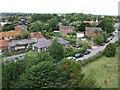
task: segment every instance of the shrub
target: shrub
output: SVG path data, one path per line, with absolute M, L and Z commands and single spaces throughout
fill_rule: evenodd
M 104 55 L 107 57 L 114 57 L 116 53 L 116 44 L 115 43 L 111 43 L 107 45 L 105 51 Z

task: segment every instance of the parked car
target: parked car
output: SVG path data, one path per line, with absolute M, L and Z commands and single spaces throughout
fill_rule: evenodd
M 90 51 L 86 50 L 84 53 L 84 55 L 87 55 L 91 53 Z
M 84 56 L 84 54 L 77 53 L 76 55 L 75 53 L 75 58 L 79 58 Z
M 104 46 L 105 44 L 105 42 L 103 42 L 99 45 Z
M 67 59 L 70 59 L 75 60 L 75 57 L 69 56 L 71 57 L 67 57 Z

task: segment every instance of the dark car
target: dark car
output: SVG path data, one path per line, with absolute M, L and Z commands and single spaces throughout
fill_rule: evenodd
M 76 55 L 75 53 L 75 58 L 79 58 L 84 56 L 84 54 L 77 53 Z
M 84 55 L 87 55 L 91 53 L 90 51 L 86 50 L 84 53 Z
M 105 42 L 103 42 L 99 45 L 104 46 L 105 44 Z

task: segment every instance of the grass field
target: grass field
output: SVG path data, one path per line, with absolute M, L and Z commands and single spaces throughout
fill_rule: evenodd
M 117 57 L 112 58 L 108 58 L 104 56 L 93 62 L 89 64 L 84 67 L 83 68 L 83 72 L 86 74 L 84 75 L 88 75 L 92 70 L 93 72 L 93 73 L 99 86 L 101 86 L 103 88 L 118 88 L 118 55 L 115 56 Z M 104 82 L 107 81 L 107 83 Z

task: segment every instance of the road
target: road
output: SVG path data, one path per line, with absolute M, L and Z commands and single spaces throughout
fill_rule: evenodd
M 81 60 L 81 61 L 85 59 L 87 59 L 95 55 L 99 52 L 104 50 L 109 43 L 113 43 L 119 39 L 120 37 L 120 32 L 114 32 L 112 33 L 116 36 L 108 43 L 107 43 L 103 46 L 99 46 L 95 48 L 90 49 L 89 51 L 91 51 L 91 53 L 87 55 L 85 55 L 82 57 L 75 60 L 77 61 Z

